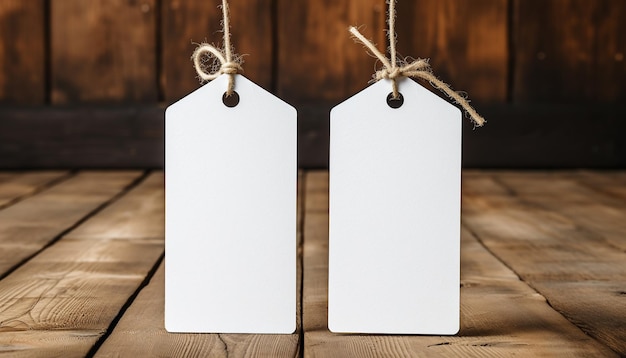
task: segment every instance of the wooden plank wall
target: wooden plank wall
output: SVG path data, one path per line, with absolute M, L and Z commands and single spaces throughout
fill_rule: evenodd
M 626 97 L 626 1 L 599 0 L 399 0 L 398 5 L 398 50 L 402 56 L 429 57 L 436 74 L 458 90 L 466 91 L 490 124 L 477 136 L 467 122 L 464 164 L 483 167 L 626 166 L 626 144 L 616 134 L 626 129 L 626 123 L 618 118 L 626 106 L 621 103 Z M 110 120 L 110 126 L 156 134 L 154 147 L 160 150 L 163 105 L 174 102 L 199 86 L 189 58 L 197 42 L 221 43 L 219 0 L 91 0 L 4 0 L 0 2 L 0 140 L 0 155 L 19 147 L 29 155 L 0 162 L 0 167 L 15 167 L 17 162 L 35 166 L 72 166 L 65 149 L 62 159 L 32 160 L 39 154 L 27 144 L 26 130 L 7 133 L 18 122 L 29 128 L 47 120 L 45 110 L 24 111 L 32 105 L 50 109 L 63 125 L 71 118 L 89 116 L 73 108 L 88 106 Z M 362 32 L 385 49 L 385 0 L 296 1 L 292 0 L 231 0 L 233 43 L 238 53 L 245 54 L 245 75 L 299 108 L 301 165 L 325 166 L 327 155 L 329 109 L 366 86 L 377 64 L 360 45 L 355 44 L 346 31 L 349 25 L 362 25 Z M 158 113 L 149 121 L 130 124 L 124 119 L 117 119 L 111 107 L 138 108 L 137 113 Z M 161 154 L 119 162 L 120 167 L 142 164 L 153 167 L 162 165 Z M 90 156 L 113 148 L 120 138 L 101 138 L 101 147 L 88 149 Z M 542 162 L 539 158 L 556 142 L 564 147 L 563 153 Z M 561 133 L 564 125 L 580 126 L 580 130 L 566 139 Z M 58 139 L 58 148 L 49 147 L 49 153 L 63 152 L 63 140 Z M 503 141 L 523 148 L 497 148 Z M 111 162 L 95 162 L 93 166 L 111 166 Z M 582 128 L 593 118 L 595 126 Z M 67 135 L 67 129 L 49 137 Z M 119 155 L 133 158 L 132 151 Z

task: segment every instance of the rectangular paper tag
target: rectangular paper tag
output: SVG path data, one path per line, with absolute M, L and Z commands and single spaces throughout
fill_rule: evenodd
M 297 134 L 295 109 L 240 75 L 235 76 L 235 90 L 241 99 L 235 107 L 229 108 L 221 101 L 227 85 L 227 76 L 223 75 L 168 108 L 166 114 L 166 293 L 165 321 L 166 329 L 171 332 L 256 333 L 292 333 L 296 328 L 296 232 Z
M 459 330 L 461 122 L 460 110 L 409 79 L 399 80 L 399 89 L 404 101 L 400 108 L 390 108 L 386 99 L 392 88 L 388 80 L 379 81 L 336 107 L 331 112 L 330 139 L 329 328 L 335 332 L 406 334 L 454 334 Z

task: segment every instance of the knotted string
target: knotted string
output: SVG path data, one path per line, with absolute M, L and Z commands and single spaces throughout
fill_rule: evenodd
M 399 94 L 398 88 L 397 79 L 403 77 L 407 77 L 420 78 L 429 81 L 430 84 L 444 93 L 462 107 L 474 122 L 476 126 L 481 126 L 485 123 L 485 119 L 477 113 L 475 109 L 469 105 L 469 101 L 460 94 L 451 89 L 449 85 L 437 78 L 433 73 L 427 59 L 418 59 L 410 63 L 403 61 L 398 61 L 396 53 L 395 12 L 395 0 L 389 0 L 389 16 L 388 21 L 389 29 L 388 33 L 390 45 L 389 47 L 391 59 L 388 59 L 384 54 L 380 52 L 372 42 L 364 37 L 356 27 L 350 27 L 349 30 L 356 40 L 362 44 L 383 63 L 383 68 L 377 71 L 373 77 L 376 82 L 382 79 L 388 79 L 392 81 L 392 92 L 393 98 L 398 98 Z
M 229 8 L 227 0 L 222 0 L 223 21 L 224 45 L 223 50 L 219 49 L 214 46 L 207 43 L 203 43 L 198 46 L 191 57 L 193 61 L 195 69 L 201 82 L 202 83 L 213 80 L 223 74 L 229 75 L 228 85 L 226 93 L 227 98 L 234 92 L 234 75 L 243 72 L 241 65 L 242 61 L 241 57 L 237 56 L 233 57 L 233 51 L 230 38 L 230 31 Z M 209 72 L 205 71 L 205 60 L 203 60 L 205 55 L 210 56 L 214 56 L 220 64 L 219 68 L 211 68 Z

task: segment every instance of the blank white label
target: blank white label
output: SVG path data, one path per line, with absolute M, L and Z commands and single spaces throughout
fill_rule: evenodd
M 334 108 L 330 120 L 330 203 L 329 262 L 329 329 L 335 332 L 406 334 L 455 334 L 459 328 L 460 234 L 461 111 L 410 79 L 401 79 L 398 87 L 405 101 L 400 108 L 391 108 L 386 102 L 392 86 L 388 80 L 379 81 Z
M 169 107 L 166 112 L 166 256 L 165 327 L 171 332 L 256 333 L 294 333 L 296 323 L 296 251 L 297 115 L 295 109 L 240 75 L 235 77 L 235 90 L 240 97 L 239 105 L 229 108 L 221 101 L 227 85 L 227 75 L 223 75 Z

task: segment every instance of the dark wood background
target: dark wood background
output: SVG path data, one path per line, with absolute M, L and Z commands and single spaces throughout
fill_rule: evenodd
M 163 163 L 163 108 L 199 87 L 190 59 L 196 41 L 221 42 L 219 0 L 0 0 L 0 168 L 89 167 L 161 167 Z M 465 167 L 522 168 L 582 167 L 613 168 L 626 167 L 626 0 L 399 0 L 398 7 L 398 50 L 403 56 L 429 57 L 435 73 L 455 89 L 468 92 L 474 106 L 489 120 L 486 126 L 477 130 L 465 119 L 464 160 Z M 385 0 L 306 1 L 302 0 L 231 0 L 233 43 L 238 53 L 246 54 L 244 67 L 246 76 L 295 106 L 299 112 L 300 166 L 322 167 L 328 164 L 328 113 L 331 107 L 366 87 L 375 67 L 375 60 L 348 36 L 348 25 L 361 25 L 364 34 L 385 48 Z

